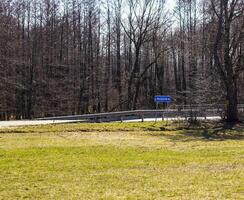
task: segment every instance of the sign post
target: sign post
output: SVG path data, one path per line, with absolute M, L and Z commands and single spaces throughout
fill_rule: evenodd
M 156 104 L 156 109 L 158 109 L 158 105 L 161 104 L 166 104 L 166 109 L 167 107 L 167 106 L 170 102 L 171 104 L 172 98 L 171 96 L 156 95 L 154 98 L 154 100 Z M 157 114 L 156 112 L 155 121 L 156 123 L 157 120 Z

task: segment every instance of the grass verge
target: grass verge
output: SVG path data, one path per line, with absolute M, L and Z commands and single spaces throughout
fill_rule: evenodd
M 144 122 L 146 123 L 112 123 L 90 124 L 67 124 L 36 126 L 17 128 L 0 129 L 0 199 L 241 199 L 244 194 L 244 129 L 242 124 L 227 128 L 221 124 L 203 123 L 196 127 L 181 123 Z

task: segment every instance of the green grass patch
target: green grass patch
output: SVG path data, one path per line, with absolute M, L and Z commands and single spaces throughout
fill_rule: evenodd
M 164 122 L 146 122 L 144 123 L 111 123 L 89 124 L 84 123 L 51 125 L 0 129 L 0 199 L 241 199 L 244 194 L 244 139 L 244 129 L 241 124 L 228 129 L 220 124 L 204 123 L 197 127 L 182 123 Z

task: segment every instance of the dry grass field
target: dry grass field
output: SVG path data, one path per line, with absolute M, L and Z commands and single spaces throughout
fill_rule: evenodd
M 220 124 L 203 123 L 197 127 L 175 122 L 161 123 L 146 122 L 144 123 L 130 123 L 70 124 L 48 125 L 0 129 L 0 199 L 113 199 L 226 199 L 243 199 L 244 193 L 244 129 L 241 124 L 228 129 Z

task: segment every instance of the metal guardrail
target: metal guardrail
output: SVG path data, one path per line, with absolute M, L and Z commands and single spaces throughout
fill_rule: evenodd
M 80 120 L 90 122 L 88 121 L 95 122 L 118 121 L 128 120 L 135 119 L 141 119 L 143 122 L 145 118 L 156 118 L 160 117 L 164 119 L 165 118 L 186 118 L 184 119 L 202 117 L 204 118 L 216 116 L 224 117 L 224 108 L 223 106 L 219 106 L 214 108 L 209 106 L 203 106 L 199 107 L 195 106 L 191 106 L 187 108 L 183 108 L 178 106 L 179 107 L 175 109 L 159 110 L 140 110 L 126 111 L 106 113 L 90 114 L 79 115 L 65 116 L 54 117 L 40 118 L 36 120 Z M 244 113 L 244 104 L 241 104 L 237 106 L 240 113 Z

